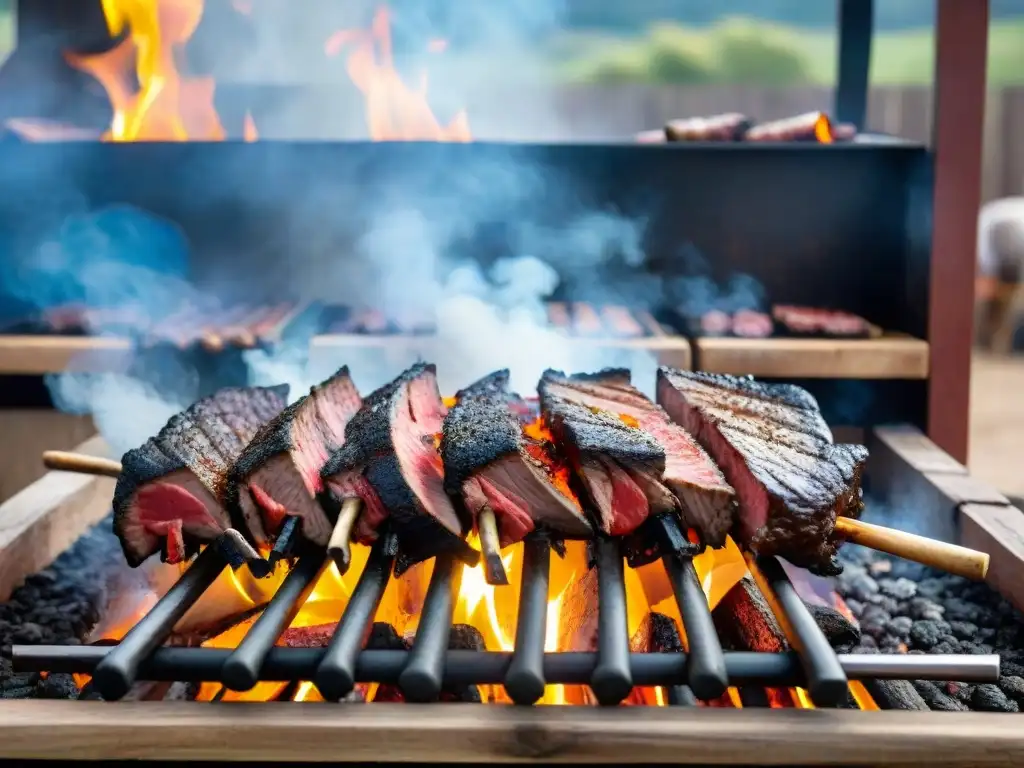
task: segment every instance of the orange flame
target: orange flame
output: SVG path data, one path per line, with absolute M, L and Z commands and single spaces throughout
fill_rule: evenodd
M 815 137 L 818 142 L 824 144 L 830 144 L 834 142 L 834 138 L 832 130 L 831 122 L 826 114 L 821 113 L 815 123 L 814 128 Z
M 253 142 L 258 141 L 259 135 L 254 121 L 250 113 L 247 112 L 244 119 L 243 136 L 244 141 L 249 142 Z
M 453 623 L 470 625 L 478 630 L 488 651 L 513 651 L 523 562 L 522 543 L 507 548 L 501 556 L 511 585 L 494 587 L 486 582 L 483 565 L 462 568 L 452 587 L 456 594 Z M 586 542 L 567 541 L 565 557 L 551 557 L 545 641 L 545 652 L 584 650 L 573 646 L 573 628 L 579 628 L 581 614 L 596 615 L 597 593 L 578 589 L 586 581 L 597 582 L 589 570 Z M 182 625 L 205 625 L 213 619 L 239 614 L 269 602 L 284 579 L 288 569 L 281 567 L 266 579 L 255 579 L 247 571 L 226 569 L 183 618 L 176 629 L 182 632 Z M 342 576 L 333 564 L 324 571 L 285 634 L 312 627 L 309 633 L 295 633 L 295 637 L 328 639 L 344 611 L 368 557 L 368 547 L 353 545 L 351 568 Z M 636 569 L 624 568 L 628 631 L 631 638 L 638 635 L 652 611 L 673 619 L 686 649 L 688 643 L 673 589 L 660 561 Z M 390 580 L 373 620 L 389 624 L 401 637 L 410 638 L 415 634 L 434 563 L 429 560 Z M 706 551 L 693 559 L 694 569 L 712 610 L 739 581 L 749 574 L 763 585 L 763 577 L 729 537 L 724 548 Z M 313 684 L 303 680 L 294 688 L 287 683 L 263 682 L 247 692 L 230 692 L 216 683 L 201 684 L 198 700 L 269 701 L 287 694 L 295 701 L 323 701 Z M 583 686 L 548 685 L 539 704 L 582 704 L 592 702 Z M 770 707 L 815 708 L 805 689 L 769 690 Z M 203 647 L 236 648 L 255 620 L 254 616 L 203 642 Z M 666 706 L 665 690 L 658 688 L 637 688 L 623 704 Z M 153 604 L 156 596 L 146 595 L 130 620 L 120 621 L 103 635 L 107 639 L 119 639 Z M 850 682 L 850 693 L 861 710 L 879 709 L 862 684 Z M 502 686 L 480 686 L 484 702 L 510 702 Z M 730 687 L 724 696 L 707 706 L 743 707 L 738 689 Z M 372 702 L 380 686 L 363 683 L 356 688 L 363 701 Z M 89 681 L 87 676 L 75 675 L 79 687 Z M 469 544 L 479 548 L 479 539 L 470 533 Z M 773 592 L 764 595 L 777 611 Z M 282 636 L 278 644 L 296 644 Z
M 414 89 L 407 86 L 394 66 L 389 9 L 380 6 L 376 12 L 369 30 L 339 30 L 325 42 L 325 54 L 331 57 L 337 56 L 347 47 L 351 47 L 346 66 L 350 78 L 366 99 L 367 120 L 370 137 L 375 141 L 422 141 L 467 142 L 472 140 L 467 114 L 460 110 L 448 125 L 442 125 L 434 115 L 428 103 L 426 73 L 422 75 L 419 87 Z M 436 40 L 429 44 L 430 52 L 437 52 L 444 47 Z
M 64 54 L 71 65 L 92 75 L 104 88 L 115 112 L 104 139 L 114 141 L 151 141 L 224 140 L 224 131 L 213 102 L 215 84 L 211 77 L 183 77 L 178 71 L 176 58 L 195 31 L 204 11 L 204 0 L 103 0 L 102 6 L 111 35 L 117 37 L 127 31 L 126 37 L 108 52 L 92 55 Z

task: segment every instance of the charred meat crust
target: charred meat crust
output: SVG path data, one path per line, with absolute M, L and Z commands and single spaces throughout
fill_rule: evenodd
M 456 403 L 445 418 L 440 450 L 445 471 L 445 489 L 452 496 L 458 498 L 464 482 L 476 471 L 509 454 L 516 454 L 520 451 L 522 439 L 520 422 L 510 408 L 508 391 L 509 371 L 504 369 L 495 372 L 456 393 Z
M 836 516 L 858 516 L 862 508 L 861 476 L 868 449 L 857 445 L 834 445 L 813 396 L 795 385 L 760 383 L 749 378 L 679 371 L 663 367 L 658 371 L 658 398 L 672 416 L 690 430 L 713 456 L 738 492 L 740 508 L 735 532 L 743 544 L 759 554 L 776 554 L 818 574 L 831 575 L 842 570 L 835 556 L 839 542 L 833 536 Z M 798 432 L 814 437 L 804 442 L 793 438 Z
M 348 424 L 345 431 L 345 444 L 328 459 L 321 473 L 325 480 L 342 473 L 361 471 L 387 510 L 402 553 L 401 564 L 405 568 L 443 552 L 449 552 L 466 561 L 475 561 L 479 555 L 470 545 L 427 512 L 404 476 L 391 426 L 399 415 L 399 409 L 412 407 L 406 394 L 408 388 L 423 377 L 436 375 L 436 366 L 421 362 L 412 366 L 392 381 L 366 396 L 362 406 Z
M 435 366 L 424 363 L 416 363 L 393 380 L 374 391 L 364 398 L 362 406 L 348 424 L 345 431 L 345 444 L 331 455 L 320 474 L 325 479 L 340 473 L 364 467 L 376 456 L 395 452 L 391 435 L 391 423 L 399 396 L 407 385 L 428 371 L 436 371 Z
M 665 453 L 655 440 L 641 430 L 627 424 L 616 416 L 593 410 L 550 393 L 546 381 L 542 380 L 539 389 L 542 414 L 559 441 L 568 443 L 571 450 L 581 455 L 592 454 L 613 459 L 624 464 L 653 465 L 659 471 L 664 472 Z
M 214 496 L 223 488 L 226 467 L 238 455 L 234 452 L 252 437 L 262 423 L 280 411 L 287 401 L 288 385 L 278 385 L 271 387 L 224 388 L 211 396 L 198 401 L 183 412 L 172 417 L 160 432 L 141 446 L 127 451 L 122 458 L 122 470 L 113 495 L 113 527 L 129 564 L 135 568 L 160 548 L 139 548 L 129 533 L 134 497 L 143 486 L 180 470 L 191 471 Z M 208 450 L 211 455 L 207 458 L 196 450 Z M 189 549 L 194 550 L 196 542 L 187 541 Z
M 527 410 L 525 402 L 509 390 L 509 371 L 505 369 L 493 373 L 457 393 L 456 402 L 444 419 L 440 449 L 445 475 L 445 487 L 469 526 L 486 506 L 497 515 L 500 544 L 506 546 L 519 540 L 538 526 L 548 527 L 569 536 L 588 536 L 592 530 L 570 489 L 561 486 L 555 476 L 563 464 L 547 442 L 524 435 L 524 425 L 519 415 Z
M 122 470 L 115 487 L 112 504 L 114 512 L 113 521 L 113 529 L 120 543 L 126 560 L 131 568 L 135 568 L 139 566 L 154 553 L 155 549 L 144 553 L 134 546 L 127 531 L 133 498 L 137 490 L 146 483 L 156 481 L 163 476 L 185 468 L 184 462 L 177 458 L 168 456 L 159 449 L 155 438 L 151 438 L 141 446 L 127 451 L 122 458 Z
M 240 501 L 240 496 L 248 478 L 275 456 L 288 453 L 294 446 L 293 429 L 297 416 L 306 408 L 315 406 L 314 397 L 338 380 L 351 381 L 348 366 L 344 366 L 325 381 L 312 387 L 308 393 L 283 409 L 261 426 L 241 452 L 228 473 L 224 497 L 224 503 L 231 516 L 234 526 L 254 539 L 246 524 Z M 338 507 L 332 504 L 322 506 L 329 516 L 336 517 Z M 338 446 L 330 446 L 331 451 Z

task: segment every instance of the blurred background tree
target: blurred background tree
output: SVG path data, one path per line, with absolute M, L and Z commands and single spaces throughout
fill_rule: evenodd
M 670 84 L 737 83 L 759 85 L 831 84 L 835 82 L 836 3 L 802 0 L 634 0 L 567 0 L 562 32 L 551 42 L 561 78 L 573 82 L 608 83 L 638 82 Z M 934 0 L 878 0 L 876 11 L 876 33 L 872 65 L 872 81 L 877 84 L 930 84 L 933 72 Z M 989 59 L 989 81 L 993 86 L 1024 84 L 1024 0 L 991 0 L 992 14 Z

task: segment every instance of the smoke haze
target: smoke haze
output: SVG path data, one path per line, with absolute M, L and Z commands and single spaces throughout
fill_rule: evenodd
M 610 365 L 632 367 L 637 386 L 653 391 L 655 360 L 648 354 L 571 341 L 548 327 L 544 304 L 549 297 L 652 308 L 663 300 L 662 281 L 644 270 L 647 216 L 615 210 L 581 195 L 574 180 L 509 153 L 495 152 L 448 184 L 448 169 L 423 169 L 438 182 L 427 198 L 373 179 L 329 178 L 304 190 L 234 186 L 234 200 L 210 191 L 208 205 L 230 204 L 235 211 L 271 206 L 284 224 L 268 235 L 276 259 L 272 269 L 238 267 L 247 254 L 231 253 L 231 218 L 224 220 L 218 243 L 192 242 L 174 223 L 126 203 L 91 209 L 83 199 L 65 219 L 39 224 L 36 239 L 9 252 L 3 288 L 21 304 L 39 309 L 73 301 L 92 306 L 133 308 L 152 319 L 190 305 L 198 315 L 217 312 L 238 296 L 274 296 L 381 310 L 392 317 L 428 318 L 436 324 L 436 335 L 411 339 L 393 348 L 310 348 L 307 336 L 274 349 L 244 352 L 245 374 L 251 384 L 290 383 L 293 399 L 346 363 L 364 393 L 386 382 L 418 358 L 436 362 L 442 391 L 449 394 L 497 368 L 510 367 L 515 388 L 529 396 L 545 367 L 586 371 Z M 558 26 L 561 4 L 518 0 L 455 12 L 450 4 L 401 2 L 391 5 L 396 58 L 411 85 L 424 66 L 429 68 L 431 101 L 440 118 L 466 104 L 475 138 L 521 138 L 546 132 L 560 120 L 552 89 L 536 79 L 513 105 L 506 99 L 473 101 L 500 82 L 525 82 L 537 55 L 530 41 Z M 224 67 L 231 46 L 215 42 L 223 24 L 248 29 L 224 86 L 277 73 L 277 80 L 325 80 L 351 92 L 345 119 L 366 125 L 362 97 L 347 81 L 343 60 L 327 60 L 322 44 L 335 29 L 367 26 L 375 4 L 308 2 L 299 15 L 292 4 L 252 1 L 252 14 L 225 16 L 226 3 L 208 0 L 206 16 L 188 54 L 205 69 Z M 119 453 L 142 442 L 199 394 L 202 373 L 189 355 L 151 356 L 139 352 L 122 371 L 100 375 L 70 372 L 46 379 L 55 402 L 61 410 L 93 414 L 101 433 Z M 292 103 L 288 122 L 300 128 L 288 138 L 335 135 L 331 115 Z M 445 54 L 425 54 L 429 40 L 449 40 Z M 159 179 L 161 168 L 142 168 L 138 174 Z

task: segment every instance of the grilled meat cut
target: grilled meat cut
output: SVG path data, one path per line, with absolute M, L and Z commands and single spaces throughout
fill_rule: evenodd
M 868 449 L 858 445 L 836 445 L 813 397 L 803 389 L 789 384 L 767 384 L 748 378 L 697 372 L 685 372 L 663 367 L 658 372 L 658 400 L 671 417 L 693 434 L 715 459 L 736 491 L 739 507 L 734 533 L 743 545 L 756 553 L 780 555 L 819 574 L 834 574 L 842 570 L 835 558 L 837 542 L 832 535 L 837 515 L 857 517 L 862 509 L 861 476 Z
M 334 528 L 317 497 L 323 489 L 321 470 L 333 451 L 344 443 L 346 426 L 361 405 L 361 399 L 347 368 L 343 367 L 327 380 L 311 389 L 308 394 L 286 408 L 262 427 L 238 458 L 229 474 L 227 490 L 228 509 L 239 519 L 237 527 L 248 531 L 256 544 L 273 543 L 288 516 L 300 518 L 302 532 L 309 541 L 325 547 Z
M 445 486 L 449 494 L 462 500 L 475 522 L 484 506 L 495 512 L 502 547 L 520 541 L 540 523 L 569 537 L 582 537 L 593 533 L 578 502 L 558 476 L 556 462 L 542 442 L 524 433 L 524 426 L 517 414 L 519 398 L 509 392 L 509 371 L 505 369 L 493 373 L 457 393 L 456 402 L 445 417 L 440 448 L 444 468 Z
M 129 564 L 134 568 L 162 548 L 166 562 L 182 562 L 196 543 L 212 540 L 232 524 L 224 503 L 227 477 L 230 467 L 261 426 L 280 412 L 286 406 L 288 386 L 272 387 L 227 388 L 197 402 L 172 418 L 158 434 L 139 447 L 128 451 L 122 458 L 123 469 L 114 491 L 114 528 Z
M 835 310 L 789 305 L 777 305 L 772 308 L 773 317 L 785 334 L 798 337 L 859 338 L 869 338 L 873 332 L 871 324 L 861 317 L 851 313 Z
M 686 525 L 695 529 L 705 544 L 721 547 L 732 524 L 735 493 L 706 452 L 683 428 L 671 422 L 666 413 L 632 385 L 629 370 L 613 369 L 590 375 L 567 376 L 555 371 L 544 372 L 539 388 L 543 413 L 555 432 L 565 441 L 591 498 L 600 514 L 602 530 L 615 536 L 631 533 L 651 514 L 678 511 Z
M 443 463 L 434 440 L 442 431 L 446 409 L 438 391 L 435 365 L 418 362 L 394 380 L 369 395 L 346 428 L 344 445 L 333 454 L 322 470 L 322 477 L 337 498 L 357 496 L 363 499 L 365 506 L 354 535 L 357 541 L 372 540 L 385 517 L 390 517 L 400 545 L 401 554 L 396 572 L 446 551 L 475 562 L 479 555 L 462 538 L 469 528 L 468 521 L 460 517 L 444 489 Z

